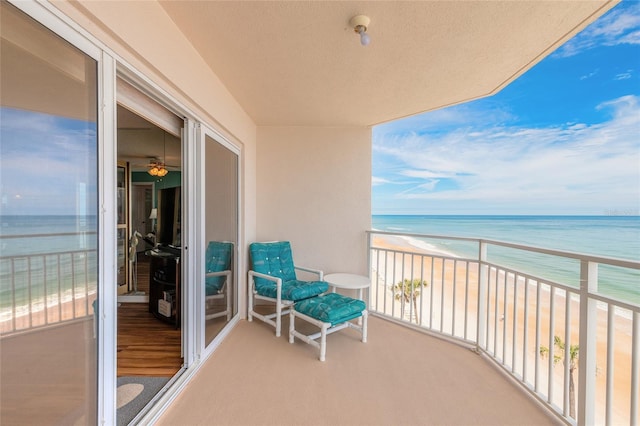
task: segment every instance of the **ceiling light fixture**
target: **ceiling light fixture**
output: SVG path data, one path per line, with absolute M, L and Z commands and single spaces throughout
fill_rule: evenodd
M 157 161 L 159 160 L 154 161 L 150 161 L 148 173 L 152 176 L 156 176 L 163 177 L 167 175 L 169 171 L 167 169 L 165 165 L 166 159 L 166 132 L 163 131 L 163 144 L 164 158 L 165 162 Z
M 168 170 L 166 168 L 164 163 L 159 161 L 154 161 L 152 160 L 148 166 L 149 168 L 148 173 L 153 176 L 157 176 L 162 177 L 168 174 Z
M 370 18 L 364 15 L 357 15 L 352 18 L 349 22 L 350 26 L 354 28 L 354 32 L 360 35 L 360 42 L 362 46 L 367 46 L 370 42 L 370 37 L 367 33 L 367 28 L 370 22 Z

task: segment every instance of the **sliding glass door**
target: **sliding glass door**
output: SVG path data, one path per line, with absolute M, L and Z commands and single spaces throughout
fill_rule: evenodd
M 3 0 L 0 5 L 0 85 L 2 89 L 0 105 L 0 418 L 3 424 L 95 424 L 97 420 L 97 347 L 96 332 L 98 280 L 98 119 L 97 100 L 98 62 Z
M 238 234 L 238 154 L 231 145 L 218 142 L 220 138 L 213 134 L 204 132 L 204 142 L 204 233 L 205 269 L 204 292 L 204 345 L 209 346 L 214 339 L 232 319 L 237 312 L 237 302 L 238 298 L 236 282 L 238 260 L 237 256 Z

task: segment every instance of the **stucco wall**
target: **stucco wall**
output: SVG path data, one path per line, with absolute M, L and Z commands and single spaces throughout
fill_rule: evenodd
M 295 261 L 298 265 L 320 268 L 326 273 L 337 272 L 349 272 L 363 274 L 367 272 L 366 240 L 365 231 L 371 227 L 371 129 L 364 127 L 258 127 L 257 138 L 257 241 L 288 240 L 292 243 Z

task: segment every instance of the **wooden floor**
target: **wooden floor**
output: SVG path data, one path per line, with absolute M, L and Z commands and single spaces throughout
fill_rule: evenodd
M 117 363 L 117 376 L 143 376 L 172 377 L 182 367 L 181 346 L 181 331 L 173 326 L 154 317 L 148 310 L 148 303 L 122 303 L 118 308 Z

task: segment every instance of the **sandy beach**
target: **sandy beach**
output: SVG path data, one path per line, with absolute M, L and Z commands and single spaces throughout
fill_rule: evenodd
M 31 306 L 27 305 L 20 307 L 14 315 L 10 310 L 0 315 L 0 335 L 30 330 L 32 328 L 44 326 L 93 315 L 93 309 L 92 304 L 96 297 L 95 290 L 94 290 L 85 295 L 84 291 L 78 291 L 74 298 L 69 291 L 59 300 L 57 295 L 52 295 L 47 302 L 46 309 L 43 301 L 35 302 Z
M 440 258 L 451 254 L 416 245 L 400 237 L 376 236 L 373 240 L 373 246 L 383 250 L 379 256 L 372 255 L 372 283 L 370 304 L 373 309 L 398 318 L 404 313 L 404 319 L 427 328 L 460 338 L 475 341 L 478 327 L 478 263 Z M 485 296 L 487 303 L 487 320 L 483 328 L 486 333 L 486 350 L 502 360 L 506 367 L 540 393 L 544 395 L 562 410 L 564 366 L 562 360 L 554 364 L 539 355 L 539 347 L 548 346 L 556 334 L 573 345 L 578 345 L 579 319 L 579 300 L 575 295 L 567 300 L 565 290 L 555 290 L 553 299 L 548 285 L 541 285 L 539 292 L 537 282 L 492 269 L 489 274 L 488 292 Z M 630 415 L 632 324 L 630 312 L 617 309 L 613 318 L 613 385 L 612 424 L 630 424 Z M 606 307 L 598 309 L 596 353 L 595 414 L 596 424 L 605 424 L 605 413 L 607 366 L 607 311 Z M 426 280 L 429 286 L 421 289 L 415 304 L 409 303 L 404 306 L 392 296 L 391 284 L 400 282 L 404 278 Z M 540 340 L 538 346 L 535 341 L 536 327 L 540 328 Z M 548 385 L 549 368 L 552 368 L 552 388 Z M 401 251 L 419 253 L 421 256 L 401 255 Z M 574 372 L 577 394 L 579 370 Z M 569 331 L 564 327 L 568 316 Z M 555 314 L 551 325 L 551 308 Z M 525 298 L 529 307 L 525 310 Z

